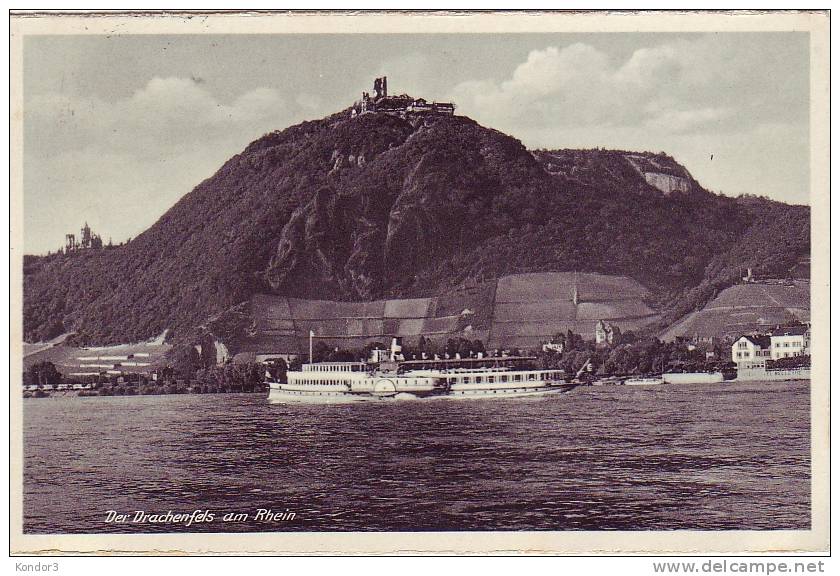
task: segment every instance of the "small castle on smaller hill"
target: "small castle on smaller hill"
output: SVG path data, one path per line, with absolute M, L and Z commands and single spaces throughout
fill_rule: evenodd
M 94 249 L 99 249 L 103 248 L 103 243 L 100 235 L 92 233 L 91 229 L 86 221 L 84 226 L 80 231 L 80 239 L 77 241 L 75 234 L 66 234 L 65 254 L 81 250 Z
M 406 94 L 395 96 L 389 96 L 387 88 L 387 76 L 375 79 L 373 88 L 374 92 L 373 97 L 367 92 L 363 92 L 361 100 L 355 103 L 351 112 L 352 117 L 368 113 L 382 113 L 405 118 L 409 116 L 446 115 L 450 116 L 454 115 L 455 105 L 451 103 L 429 102 L 421 98 L 416 99 Z

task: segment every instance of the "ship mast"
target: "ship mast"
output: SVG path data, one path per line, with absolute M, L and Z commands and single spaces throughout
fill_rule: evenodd
M 313 343 L 314 331 L 310 329 L 309 334 L 309 363 L 312 364 L 313 360 Z

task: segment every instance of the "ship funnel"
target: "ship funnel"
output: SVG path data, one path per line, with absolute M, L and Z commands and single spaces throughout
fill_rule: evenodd
M 401 355 L 402 350 L 401 343 L 401 338 L 397 337 L 393 337 L 391 345 L 391 352 L 390 356 L 392 361 L 397 361 Z

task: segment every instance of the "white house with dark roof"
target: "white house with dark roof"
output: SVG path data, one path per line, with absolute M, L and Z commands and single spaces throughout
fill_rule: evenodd
M 771 350 L 771 358 L 774 360 L 785 358 L 810 354 L 810 327 L 805 325 L 776 328 L 770 332 Z
M 767 360 L 771 358 L 771 340 L 770 336 L 764 335 L 741 335 L 732 345 L 732 361 L 736 363 L 739 369 L 744 369 L 764 367 Z

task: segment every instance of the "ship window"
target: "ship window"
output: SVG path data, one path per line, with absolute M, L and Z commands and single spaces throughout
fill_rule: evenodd
M 483 377 L 479 376 L 476 376 L 475 381 L 477 383 L 482 383 L 483 381 Z
M 529 373 L 527 379 L 530 381 L 534 381 L 535 379 L 535 374 L 533 373 Z
M 520 374 L 515 374 L 513 377 L 513 381 L 516 382 L 521 382 L 522 380 L 522 375 Z
M 462 381 L 467 384 L 471 383 L 471 378 L 469 377 L 463 377 Z
M 493 376 L 488 376 L 487 380 L 489 384 L 490 383 L 494 383 L 495 381 L 495 377 Z
M 457 378 L 449 378 L 448 381 L 449 384 L 456 384 L 457 382 Z
M 508 381 L 508 379 L 507 375 L 501 375 L 500 377 L 500 381 L 503 382 L 503 383 Z

